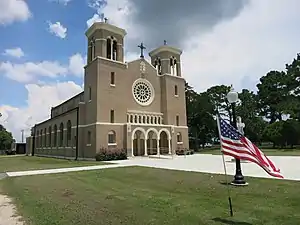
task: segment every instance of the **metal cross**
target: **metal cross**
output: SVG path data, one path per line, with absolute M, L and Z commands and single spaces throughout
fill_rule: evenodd
M 106 16 L 104 19 L 105 24 L 106 22 L 107 24 L 108 19 Z
M 164 45 L 167 45 L 167 41 L 165 39 L 164 41 Z
M 143 52 L 144 48 L 145 50 L 146 48 L 143 44 L 142 42 L 140 45 L 137 46 L 141 49 L 141 53 L 140 57 L 143 58 L 144 58 Z

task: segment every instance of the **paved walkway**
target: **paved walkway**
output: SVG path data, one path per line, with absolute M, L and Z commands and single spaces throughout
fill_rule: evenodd
M 120 161 L 115 161 L 110 165 L 89 166 L 83 167 L 66 168 L 54 169 L 15 172 L 8 172 L 6 176 L 12 177 L 30 175 L 57 173 L 91 170 L 111 168 L 131 166 L 141 166 L 159 168 L 177 170 L 201 172 L 220 174 L 224 174 L 224 169 L 222 156 L 218 155 L 199 154 L 188 156 L 184 156 L 164 157 L 164 159 L 143 157 L 136 157 Z M 294 156 L 271 156 L 270 159 L 280 168 L 286 180 L 300 180 L 300 161 L 300 157 Z M 257 177 L 272 178 L 262 169 L 254 163 L 242 163 L 242 171 L 245 176 Z M 225 156 L 227 174 L 234 175 L 235 169 L 235 162 L 230 161 L 233 158 Z

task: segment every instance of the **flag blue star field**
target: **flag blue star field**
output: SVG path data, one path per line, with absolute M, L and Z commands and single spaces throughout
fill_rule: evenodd
M 283 178 L 283 176 L 280 172 L 280 168 L 279 170 L 270 159 L 266 157 L 262 151 L 247 138 L 243 135 L 235 128 L 229 124 L 223 119 L 219 116 L 217 116 L 217 122 L 220 135 L 221 146 L 223 154 L 231 156 L 238 159 L 247 160 L 255 163 L 264 169 L 269 175 L 280 178 Z

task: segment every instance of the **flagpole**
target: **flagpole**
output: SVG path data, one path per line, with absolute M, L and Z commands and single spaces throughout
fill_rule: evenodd
M 230 211 L 230 216 L 233 216 L 233 211 L 231 197 L 230 189 L 228 181 L 227 172 L 225 161 L 225 157 L 222 150 L 222 144 L 220 128 L 219 118 L 219 114 L 216 115 L 217 124 L 219 135 L 220 144 L 220 148 L 222 155 L 224 169 L 225 175 L 225 180 L 227 188 L 228 196 L 229 205 Z

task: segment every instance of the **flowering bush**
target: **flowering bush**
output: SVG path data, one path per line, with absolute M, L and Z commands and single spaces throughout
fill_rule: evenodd
M 96 157 L 96 161 L 104 161 L 119 160 L 123 160 L 127 159 L 127 153 L 126 149 L 120 149 L 114 148 L 110 149 L 104 148 L 100 148 L 100 151 L 97 153 L 96 154 L 95 159 Z

